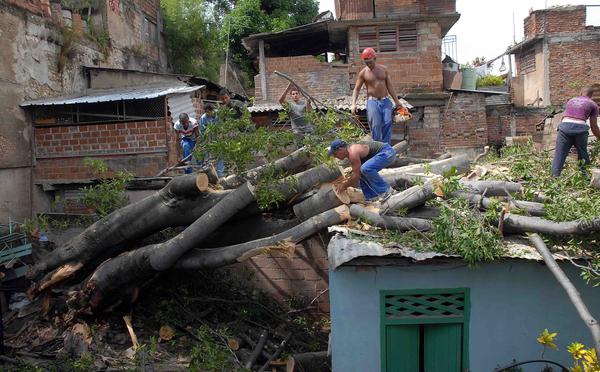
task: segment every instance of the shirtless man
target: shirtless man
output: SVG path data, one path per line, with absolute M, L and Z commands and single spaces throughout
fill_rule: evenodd
M 396 106 L 400 106 L 400 103 L 395 92 L 386 67 L 380 64 L 376 63 L 376 52 L 371 48 L 367 48 L 361 53 L 361 57 L 366 65 L 359 73 L 354 90 L 353 90 L 351 111 L 354 115 L 356 111 L 356 100 L 363 85 L 366 84 L 367 90 L 367 116 L 373 140 L 391 144 L 392 116 L 394 107 L 387 94 L 391 95 L 393 101 Z
M 377 141 L 365 141 L 358 143 L 349 145 L 341 139 L 336 139 L 330 144 L 329 155 L 335 156 L 338 160 L 349 159 L 352 167 L 352 177 L 337 187 L 338 192 L 342 192 L 350 186 L 355 185 L 356 181 L 360 180 L 360 186 L 363 192 L 365 199 L 371 201 L 378 198 L 382 202 L 390 196 L 392 192 L 391 188 L 385 180 L 378 173 L 381 169 L 389 165 L 395 158 L 396 152 L 389 144 Z

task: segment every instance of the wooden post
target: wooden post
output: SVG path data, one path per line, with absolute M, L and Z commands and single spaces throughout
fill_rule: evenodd
M 261 93 L 263 102 L 268 100 L 267 77 L 266 64 L 265 60 L 264 45 L 264 40 L 260 39 L 259 42 L 259 71 L 261 78 Z

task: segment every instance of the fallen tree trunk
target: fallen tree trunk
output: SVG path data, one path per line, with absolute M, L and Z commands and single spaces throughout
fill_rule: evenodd
M 596 355 L 600 355 L 600 326 L 588 309 L 576 287 L 572 283 L 557 263 L 544 242 L 537 234 L 531 234 L 529 239 L 543 258 L 546 264 L 556 279 L 566 292 L 570 300 L 576 309 L 580 317 L 588 328 L 593 338 Z
M 544 205 L 540 203 L 525 201 L 511 199 L 507 202 L 502 203 L 507 206 L 509 210 L 515 209 L 519 209 L 527 213 L 532 216 L 544 216 L 545 212 Z M 483 209 L 489 209 L 496 205 L 492 199 L 482 196 L 482 195 L 470 192 L 459 191 L 454 193 L 453 196 L 462 198 L 468 201 L 471 206 Z
M 272 163 L 267 164 L 251 169 L 240 175 L 231 175 L 220 180 L 220 183 L 224 189 L 232 189 L 237 187 L 246 181 L 249 181 L 255 183 L 262 173 L 267 169 L 271 170 L 272 169 L 277 172 L 291 172 L 307 166 L 310 162 L 309 152 L 303 147 L 288 155 L 275 161 Z
M 600 231 L 600 217 L 589 221 L 579 221 L 557 222 L 551 221 L 538 217 L 523 216 L 508 213 L 503 216 L 503 226 L 505 231 L 511 233 L 524 233 L 528 232 L 545 234 L 555 236 L 584 235 L 588 235 Z
M 298 204 L 294 205 L 293 210 L 295 215 L 301 220 L 306 220 L 311 217 L 320 213 L 344 204 L 348 204 L 352 201 L 356 202 L 364 199 L 361 191 L 353 188 L 350 188 L 341 193 L 338 192 L 333 184 L 327 184 L 322 186 L 316 194 Z
M 271 216 L 260 214 L 262 215 L 248 217 L 243 219 L 232 220 L 223 225 L 207 238 L 205 248 L 211 248 L 232 245 L 259 239 L 277 234 L 292 228 L 302 222 L 297 219 L 278 219 Z
M 396 152 L 397 154 L 401 154 L 405 153 L 408 149 L 409 145 L 408 146 L 408 141 L 404 140 L 402 141 L 401 141 L 392 146 Z
M 330 226 L 342 223 L 350 218 L 350 213 L 348 207 L 344 205 L 322 213 L 309 219 L 290 229 L 274 236 L 225 247 L 206 249 L 195 249 L 189 252 L 178 261 L 173 268 L 178 269 L 185 269 L 192 270 L 218 267 L 245 260 L 255 255 L 261 254 L 267 247 L 273 247 L 282 242 L 294 245 L 323 229 Z
M 350 213 L 353 218 L 358 218 L 365 219 L 369 224 L 386 229 L 399 231 L 401 232 L 413 230 L 423 232 L 432 230 L 433 226 L 432 222 L 428 220 L 416 218 L 397 217 L 387 216 L 382 216 L 357 204 L 350 205 Z
M 66 244 L 51 252 L 29 269 L 28 276 L 31 280 L 70 261 L 80 263 L 83 267 L 92 261 L 106 259 L 122 252 L 126 244 L 161 230 L 165 227 L 183 225 L 203 214 L 230 192 L 206 192 L 206 175 L 198 175 L 188 175 L 174 178 L 162 189 L 156 193 L 141 200 L 117 210 L 96 222 Z
M 416 158 L 412 157 L 402 156 L 396 156 L 392 162 L 387 166 L 384 168 L 396 168 L 414 164 L 428 163 L 434 161 L 433 159 Z
M 157 273 L 167 270 L 181 257 L 188 251 L 198 245 L 211 233 L 254 199 L 254 188 L 249 182 L 242 186 L 224 198 L 206 213 L 199 218 L 182 232 L 173 238 L 163 243 L 146 246 L 108 260 L 101 264 L 89 278 L 82 293 L 84 298 L 79 298 L 81 304 L 89 301 L 92 310 L 96 309 L 107 299 L 109 294 L 142 282 L 147 280 Z
M 433 174 L 440 175 L 455 167 L 458 173 L 463 173 L 468 170 L 470 162 L 466 155 L 460 155 L 447 159 L 434 161 L 429 163 L 413 165 L 397 168 L 382 169 L 379 173 L 385 181 L 393 187 L 404 184 L 407 181 L 406 174 L 424 174 L 427 168 Z M 410 178 L 413 183 L 423 177 L 416 175 Z

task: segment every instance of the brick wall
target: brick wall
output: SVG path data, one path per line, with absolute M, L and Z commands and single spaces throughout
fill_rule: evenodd
M 435 22 L 417 22 L 417 50 L 402 50 L 398 52 L 379 53 L 377 61 L 386 66 L 395 89 L 398 94 L 403 90 L 407 92 L 432 91 L 441 91 L 443 84 L 441 57 L 441 29 L 439 24 Z M 357 74 L 363 67 L 360 57 L 361 52 L 358 42 L 358 30 L 355 26 L 349 29 L 349 52 L 348 61 L 351 65 L 350 70 L 350 80 L 354 81 Z
M 598 35 L 595 40 L 577 40 L 554 43 L 549 43 L 549 70 L 550 92 L 550 102 L 554 105 L 564 105 L 568 99 L 580 94 L 581 88 L 587 85 L 600 83 L 600 78 L 597 73 L 600 69 L 600 35 Z
M 315 298 L 324 290 L 328 288 L 328 269 L 327 248 L 328 238 L 325 234 L 312 237 L 297 245 L 293 256 L 289 258 L 279 253 L 272 253 L 251 258 L 243 265 L 255 272 L 255 282 L 257 286 L 273 296 L 278 300 L 283 302 L 292 297 L 304 299 L 310 301 Z M 329 312 L 329 298 L 328 293 L 324 293 L 313 303 L 320 311 Z
M 485 100 L 485 95 L 477 93 L 455 93 L 450 97 L 451 101 L 447 109 L 444 110 L 440 117 L 441 135 L 441 145 L 446 150 L 450 148 L 461 147 L 482 147 L 486 145 L 488 140 Z
M 577 32 L 581 32 L 585 31 L 586 12 L 586 6 L 566 6 L 554 8 L 539 10 L 532 12 L 524 21 L 524 28 L 525 38 L 527 39 L 543 33 L 547 35 L 559 33 Z
M 456 0 L 377 0 L 375 3 L 375 10 L 376 18 L 385 18 L 398 17 L 410 14 L 435 14 L 452 13 L 456 11 Z M 336 0 L 336 17 L 345 20 L 368 19 L 373 18 L 373 0 L 347 0 L 342 3 L 341 14 L 338 7 L 338 3 Z
M 498 146 L 502 145 L 506 138 L 513 135 L 512 127 L 515 127 L 514 135 L 519 136 L 532 136 L 533 142 L 542 142 L 543 132 L 536 130 L 536 125 L 545 118 L 546 113 L 544 109 L 530 108 L 515 108 L 508 106 L 488 106 L 486 109 L 487 131 L 488 135 L 488 143 L 494 145 Z
M 348 69 L 346 65 L 331 64 L 318 61 L 314 56 L 299 56 L 295 57 L 282 57 L 266 58 L 268 101 L 276 101 L 280 94 L 288 86 L 288 81 L 274 74 L 273 71 L 279 71 L 288 75 L 317 99 L 325 99 L 335 97 L 343 96 L 351 94 L 351 89 L 349 84 Z M 263 100 L 261 89 L 261 74 L 255 76 L 255 93 L 257 102 Z
M 83 159 L 90 156 L 111 159 L 115 164 L 114 170 L 126 169 L 138 176 L 152 176 L 165 167 L 167 163 L 172 164 L 177 160 L 177 138 L 170 125 L 164 119 L 153 121 L 44 127 L 34 127 L 36 165 L 35 170 L 37 179 L 71 179 L 90 178 L 88 167 L 83 166 Z

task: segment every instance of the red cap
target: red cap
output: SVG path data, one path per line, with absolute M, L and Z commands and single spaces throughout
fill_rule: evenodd
M 374 59 L 377 57 L 376 53 L 373 48 L 368 47 L 370 48 L 365 48 L 361 54 L 361 58 L 364 60 L 370 59 Z

